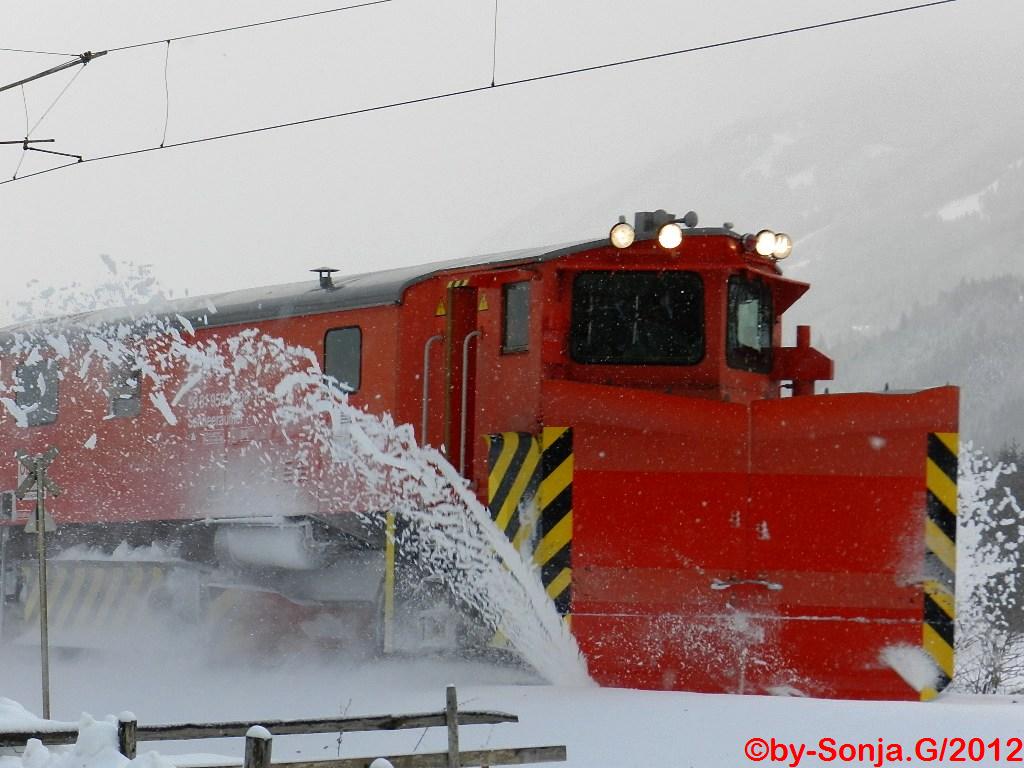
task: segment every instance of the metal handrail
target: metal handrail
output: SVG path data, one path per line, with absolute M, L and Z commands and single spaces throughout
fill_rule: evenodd
M 421 428 L 419 439 L 420 445 L 425 445 L 427 440 L 428 414 L 429 388 L 429 352 L 432 344 L 443 339 L 443 335 L 438 334 L 427 339 L 424 345 L 423 360 L 423 386 L 422 405 Z
M 460 423 L 460 430 L 459 473 L 464 475 L 465 465 L 465 452 L 467 425 L 468 377 L 468 354 L 469 344 L 472 339 L 482 335 L 481 330 L 474 330 L 467 334 L 463 341 L 462 360 L 462 377 Z

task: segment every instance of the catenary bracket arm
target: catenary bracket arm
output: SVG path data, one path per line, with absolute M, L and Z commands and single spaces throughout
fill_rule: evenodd
M 69 68 L 75 66 L 88 64 L 91 60 L 107 54 L 107 51 L 94 52 L 86 51 L 69 61 L 23 79 L 6 85 L 0 86 L 0 92 L 8 90 Z

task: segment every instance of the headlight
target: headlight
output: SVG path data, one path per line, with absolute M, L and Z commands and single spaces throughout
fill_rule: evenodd
M 677 247 L 681 244 L 683 237 L 682 229 L 675 223 L 667 223 L 660 227 L 658 234 L 658 242 L 664 248 L 669 249 L 673 249 Z
M 755 238 L 754 248 L 757 253 L 762 256 L 767 257 L 772 256 L 775 250 L 777 237 L 773 231 L 765 229 L 758 232 Z
M 635 240 L 635 230 L 631 225 L 621 220 L 611 228 L 609 237 L 612 245 L 620 250 L 631 246 Z
M 780 233 L 775 236 L 775 243 L 771 256 L 777 260 L 782 260 L 788 257 L 792 253 L 793 244 L 791 238 L 786 234 Z

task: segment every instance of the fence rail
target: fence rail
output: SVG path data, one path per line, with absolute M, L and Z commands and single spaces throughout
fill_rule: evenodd
M 404 715 L 384 715 L 342 718 L 283 720 L 260 720 L 258 723 L 276 735 L 386 731 L 447 726 L 446 714 L 442 713 L 416 713 Z M 235 721 L 208 724 L 188 723 L 135 726 L 135 741 L 142 742 L 230 737 L 244 737 L 254 721 Z M 77 727 L 61 729 L 29 730 L 9 730 L 0 732 L 0 747 L 20 746 L 34 737 L 46 745 L 66 745 L 75 743 L 78 733 Z M 520 719 L 514 714 L 486 711 L 459 711 L 458 725 L 516 723 Z M 119 722 L 119 742 L 123 739 L 120 735 L 134 720 L 122 718 Z
M 235 737 L 246 737 L 245 758 L 240 764 L 246 768 L 366 768 L 377 758 L 384 757 L 396 768 L 461 768 L 470 766 L 517 765 L 529 763 L 565 761 L 568 756 L 564 745 L 461 751 L 459 747 L 459 726 L 519 722 L 515 714 L 492 711 L 459 711 L 455 686 L 446 689 L 446 709 L 441 712 L 311 719 L 240 721 L 201 724 L 189 723 L 139 726 L 133 714 L 125 713 L 118 718 L 118 749 L 128 759 L 136 756 L 138 742 Z M 447 726 L 448 750 L 444 752 L 289 762 L 271 762 L 272 735 L 392 731 Z M 22 746 L 30 739 L 37 739 L 46 745 L 64 745 L 76 743 L 78 728 L 43 728 L 38 730 L 0 731 L 0 747 Z M 217 766 L 195 766 L 191 768 L 222 768 L 223 762 Z
M 459 766 L 466 768 L 473 766 L 519 765 L 546 762 L 558 762 L 567 760 L 567 751 L 565 746 L 544 746 L 485 750 L 463 751 L 459 753 Z M 383 756 L 396 768 L 446 768 L 450 765 L 448 752 L 422 753 L 405 755 Z M 275 768 L 368 768 L 376 758 L 357 757 L 304 762 L 274 762 L 270 764 Z
M 386 731 L 444 726 L 448 724 L 444 712 L 401 715 L 386 715 L 346 718 L 303 720 L 261 720 L 257 723 L 270 731 L 276 736 L 315 733 Z M 245 736 L 253 722 L 237 721 L 211 724 L 174 724 L 137 727 L 137 741 L 151 741 L 178 740 Z M 458 713 L 458 725 L 518 723 L 518 716 L 506 713 L 483 711 L 463 711 Z

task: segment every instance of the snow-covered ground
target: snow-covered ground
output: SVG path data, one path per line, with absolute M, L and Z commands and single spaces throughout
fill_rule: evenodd
M 932 704 L 859 702 L 562 687 L 539 684 L 529 673 L 482 662 L 423 659 L 362 660 L 311 654 L 259 665 L 210 664 L 196 649 L 185 646 L 153 652 L 134 650 L 124 671 L 116 665 L 120 655 L 109 652 L 55 658 L 52 672 L 54 717 L 77 722 L 83 711 L 101 716 L 129 709 L 144 723 L 235 719 L 372 714 L 442 710 L 445 683 L 456 683 L 463 708 L 503 710 L 519 715 L 520 724 L 464 727 L 460 736 L 463 749 L 556 744 L 568 745 L 568 765 L 589 768 L 632 766 L 749 766 L 743 750 L 749 739 L 776 740 L 776 756 L 782 756 L 782 742 L 819 750 L 821 739 L 832 739 L 837 755 L 833 761 L 803 753 L 798 765 L 828 762 L 879 765 L 879 761 L 865 751 L 862 760 L 843 760 L 842 744 L 899 745 L 912 762 L 926 762 L 933 739 L 938 750 L 944 738 L 981 739 L 990 765 L 993 740 L 1001 740 L 1001 762 L 1006 762 L 1024 712 L 1014 699 L 995 697 L 945 697 Z M 337 734 L 274 739 L 274 759 L 284 761 L 445 750 L 443 729 L 382 734 L 347 734 L 339 745 Z M 118 768 L 123 761 L 112 753 L 113 725 L 86 728 L 88 739 L 75 750 L 54 748 L 0 757 L 0 768 Z M 24 645 L 5 652 L 0 693 L 37 709 L 39 700 L 38 663 L 34 649 Z M 218 753 L 240 761 L 243 743 L 240 739 L 140 745 L 140 761 L 153 768 L 162 763 L 142 756 L 152 748 L 179 764 L 191 753 Z M 16 706 L 0 706 L 0 728 L 26 725 Z M 763 762 L 793 765 L 797 759 L 790 750 L 783 758 Z

